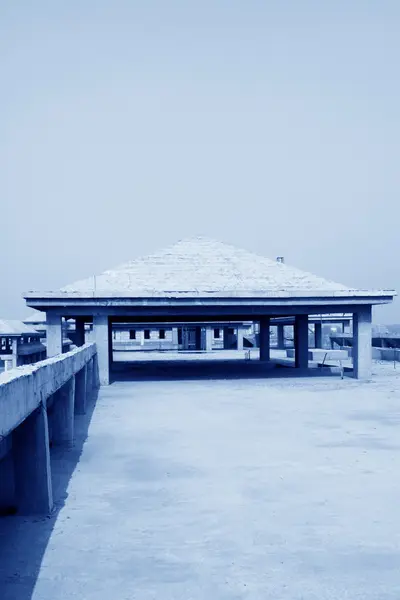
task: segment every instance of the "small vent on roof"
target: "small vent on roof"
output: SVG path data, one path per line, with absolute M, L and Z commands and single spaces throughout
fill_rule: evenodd
M 278 263 L 282 263 L 282 265 L 285 261 L 283 256 L 278 256 L 276 259 L 276 260 Z

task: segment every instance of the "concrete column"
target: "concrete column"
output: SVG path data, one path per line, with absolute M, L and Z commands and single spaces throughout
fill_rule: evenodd
M 15 513 L 15 493 L 14 470 L 12 451 L 12 436 L 10 435 L 0 440 L 0 516 L 7 516 Z
M 108 315 L 93 316 L 94 334 L 94 338 L 96 343 L 97 351 L 100 385 L 109 385 L 110 381 L 110 368 L 109 345 L 109 334 Z
M 323 347 L 322 342 L 322 323 L 315 323 L 314 327 L 315 343 L 315 348 L 321 348 Z
M 87 396 L 88 396 L 87 389 L 87 364 L 81 370 L 76 373 L 75 378 L 75 414 L 86 414 Z
M 259 335 L 260 347 L 260 361 L 270 361 L 270 317 L 263 317 L 260 321 L 260 331 Z
M 355 378 L 360 379 L 370 379 L 372 372 L 372 314 L 371 305 L 362 307 L 354 313 L 353 318 L 353 373 Z
M 16 338 L 12 338 L 12 368 L 16 368 L 18 365 L 18 339 Z
M 61 446 L 72 447 L 74 439 L 74 412 L 75 390 L 75 377 L 71 377 L 71 379 L 62 386 L 54 395 L 51 417 L 52 431 L 52 441 L 55 446 Z
M 50 357 L 58 355 L 62 353 L 62 320 L 60 315 L 55 314 L 51 312 L 47 312 L 46 318 L 47 322 L 46 331 L 46 335 L 47 357 Z
M 87 363 L 86 368 L 87 368 L 86 377 L 86 392 L 87 402 L 91 399 L 94 387 L 94 365 L 93 358 Z
M 229 332 L 230 327 L 225 326 L 224 328 L 223 326 L 223 348 L 226 349 L 230 349 L 231 339 Z
M 77 317 L 75 320 L 76 333 L 75 336 L 75 342 L 76 346 L 83 346 L 85 343 L 85 321 L 83 317 Z
M 172 330 L 172 344 L 174 349 L 178 349 L 179 344 L 178 343 L 178 329 L 177 327 L 173 327 Z
M 284 326 L 283 324 L 279 324 L 278 326 L 277 324 L 277 345 L 278 349 L 282 349 L 281 350 L 285 348 L 284 337 Z
M 295 318 L 294 336 L 295 348 L 295 367 L 302 369 L 308 369 L 308 315 L 297 315 Z
M 213 329 L 210 325 L 205 328 L 205 348 L 206 352 L 210 352 L 212 351 L 213 339 Z
M 50 512 L 53 506 L 49 444 L 47 412 L 43 404 L 18 427 L 12 432 L 12 447 L 14 466 L 16 501 L 17 509 L 20 514 L 46 514 Z
M 244 332 L 243 327 L 239 327 L 241 326 L 237 327 L 237 350 L 243 350 L 244 348 Z
M 93 360 L 93 388 L 94 390 L 99 388 L 100 384 L 99 376 L 98 359 L 97 352 L 93 357 L 92 362 Z

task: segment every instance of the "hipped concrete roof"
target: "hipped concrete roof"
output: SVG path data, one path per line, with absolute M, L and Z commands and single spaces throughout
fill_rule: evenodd
M 140 257 L 97 275 L 77 281 L 57 291 L 47 292 L 29 292 L 24 296 L 34 298 L 69 297 L 130 297 L 134 298 L 195 296 L 248 297 L 254 296 L 269 297 L 316 296 L 324 297 L 361 295 L 361 291 L 349 288 L 343 285 L 230 245 L 206 238 L 198 237 L 182 240 L 168 248 L 147 256 Z M 362 295 L 385 295 L 381 292 L 363 291 Z
M 0 319 L 0 335 L 3 336 L 10 336 L 10 337 L 23 335 L 38 336 L 38 332 L 24 324 L 22 321 L 16 320 L 6 320 Z

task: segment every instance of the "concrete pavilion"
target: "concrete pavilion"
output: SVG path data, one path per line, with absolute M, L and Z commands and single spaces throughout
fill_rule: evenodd
M 260 321 L 260 359 L 268 362 L 270 358 L 270 326 L 276 317 L 290 317 L 294 320 L 295 342 L 295 367 L 303 370 L 308 367 L 308 315 L 340 314 L 349 313 L 353 315 L 353 342 L 354 377 L 369 378 L 371 373 L 371 306 L 391 302 L 396 292 L 389 290 L 357 290 L 322 278 L 287 265 L 220 242 L 202 238 L 185 239 L 162 251 L 130 261 L 102 274 L 78 281 L 57 291 L 40 292 L 34 291 L 24 294 L 28 306 L 47 312 L 47 350 L 49 357 L 62 353 L 62 317 L 75 318 L 80 343 L 84 343 L 84 322 L 93 322 L 94 338 L 97 344 L 100 378 L 102 385 L 109 385 L 112 356 L 112 322 L 150 323 L 216 321 Z

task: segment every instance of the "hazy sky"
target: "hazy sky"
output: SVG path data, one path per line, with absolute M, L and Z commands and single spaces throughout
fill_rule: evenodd
M 284 254 L 287 263 L 357 288 L 400 288 L 400 111 L 400 0 L 107 0 L 1 0 L 0 5 L 0 201 L 1 205 L 0 318 L 20 318 L 29 314 L 20 294 L 29 289 L 54 289 L 197 233 L 225 241 L 273 258 Z M 382 322 L 400 322 L 400 300 L 375 315 Z

